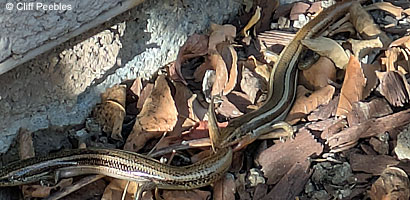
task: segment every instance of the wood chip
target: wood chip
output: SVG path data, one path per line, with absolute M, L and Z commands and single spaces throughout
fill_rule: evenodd
M 303 191 L 308 180 L 313 171 L 309 170 L 310 166 L 310 162 L 308 160 L 304 160 L 293 164 L 289 170 L 273 188 L 262 200 L 279 199 L 294 199 Z
M 296 136 L 294 140 L 289 140 L 284 143 L 280 143 L 276 144 L 260 153 L 257 157 L 256 161 L 262 166 L 262 170 L 264 173 L 264 175 L 267 179 L 267 184 L 273 184 L 278 182 L 289 170 L 295 163 L 302 163 L 309 157 L 314 154 L 319 155 L 323 150 L 323 146 L 314 139 L 307 129 L 302 129 Z
M 386 155 L 367 155 L 357 154 L 353 154 L 351 155 L 350 156 L 350 164 L 352 168 L 353 171 L 357 171 L 369 173 L 375 175 L 380 175 L 386 168 L 386 167 L 395 165 L 399 163 L 400 162 L 393 157 Z
M 410 86 L 409 84 L 402 73 L 398 71 L 389 71 L 387 72 L 379 72 L 377 73 L 380 81 L 380 92 L 392 105 L 397 107 L 401 107 L 410 102 Z

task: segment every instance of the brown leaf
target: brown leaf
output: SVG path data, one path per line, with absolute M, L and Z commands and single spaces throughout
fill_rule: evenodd
M 363 98 L 367 98 L 373 90 L 377 87 L 378 79 L 376 75 L 376 71 L 381 69 L 381 68 L 380 64 L 362 64 L 363 72 L 365 76 L 366 80 L 366 85 L 363 91 Z
M 162 195 L 164 199 L 171 200 L 193 200 L 191 199 L 200 200 L 206 200 L 210 199 L 210 192 L 206 191 L 198 190 L 199 189 L 195 189 L 191 190 L 182 191 L 174 190 L 164 190 Z
M 121 134 L 123 121 L 126 113 L 125 109 L 126 89 L 126 85 L 118 85 L 108 88 L 101 96 L 101 101 L 102 103 L 98 105 L 94 108 L 93 115 L 103 128 L 103 132 L 111 133 L 111 138 L 122 141 L 123 139 Z
M 222 57 L 229 72 L 229 78 L 223 90 L 223 95 L 227 95 L 228 94 L 235 88 L 237 81 L 238 72 L 237 63 L 238 58 L 235 50 L 232 45 L 225 43 L 221 43 L 221 44 L 217 46 L 218 51 Z
M 322 7 L 322 2 L 313 2 L 311 6 L 310 7 L 307 12 L 310 13 L 315 14 L 320 12 L 324 9 Z
M 387 72 L 377 72 L 380 82 L 380 93 L 388 100 L 390 104 L 397 107 L 401 107 L 410 102 L 410 86 L 403 74 L 399 71 L 389 71 Z
M 242 36 L 247 37 L 249 36 L 248 30 L 258 22 L 261 16 L 261 9 L 258 5 L 257 7 L 254 14 L 248 22 L 246 26 L 243 28 L 241 32 Z
M 55 190 L 57 188 L 64 188 L 70 185 L 72 185 L 73 179 L 71 178 L 67 179 L 62 179 L 59 183 L 55 185 L 50 187 L 46 186 L 36 185 L 23 185 L 22 188 L 24 199 L 26 199 L 29 197 L 40 198 L 44 198 L 50 196 L 51 190 Z
M 371 199 L 374 200 L 399 199 L 410 199 L 410 182 L 408 176 L 405 171 L 399 168 L 395 167 L 389 167 L 385 169 L 381 175 L 372 186 L 371 189 L 368 193 Z
M 396 6 L 393 5 L 389 2 L 376 2 L 366 7 L 365 10 L 368 11 L 379 9 L 388 12 L 396 17 L 396 19 L 401 19 L 402 17 L 403 8 Z
M 143 89 L 142 79 L 139 77 L 137 77 L 134 81 L 131 87 L 130 88 L 131 92 L 135 95 L 139 97 L 141 95 L 142 87 Z
M 278 182 L 289 170 L 295 163 L 302 163 L 310 156 L 314 154 L 319 155 L 323 150 L 323 146 L 314 139 L 307 129 L 302 129 L 296 136 L 294 140 L 289 140 L 284 143 L 280 143 L 276 144 L 261 152 L 257 157 L 257 161 L 262 167 L 262 171 L 264 172 L 264 176 L 268 179 L 267 182 L 269 184 L 273 184 Z
M 241 92 L 237 91 L 232 91 L 231 93 L 226 96 L 230 102 L 232 102 L 235 106 L 237 108 L 241 111 L 239 112 L 246 113 L 252 111 L 246 107 L 248 107 L 248 106 L 252 104 L 253 103 L 249 100 L 249 96 Z
M 347 41 L 352 44 L 352 49 L 354 54 L 357 58 L 361 58 L 364 57 L 363 53 L 362 52 L 368 53 L 365 50 L 371 51 L 369 50 L 375 49 L 379 49 L 383 47 L 383 45 L 380 39 L 381 38 L 374 38 L 376 39 L 360 40 L 348 39 Z M 362 54 L 360 54 L 361 52 Z
M 210 64 L 212 65 L 216 72 L 215 81 L 212 86 L 212 90 L 211 95 L 212 96 L 221 94 L 225 87 L 227 83 L 228 79 L 228 73 L 226 65 L 222 57 L 217 53 L 209 55 Z
M 181 67 L 183 63 L 192 58 L 205 55 L 208 51 L 208 37 L 203 35 L 195 34 L 194 34 L 189 37 L 185 43 L 180 49 L 173 67 L 170 67 L 170 73 L 172 78 L 177 81 L 179 80 L 183 82 L 185 84 L 187 84 L 182 74 Z M 179 79 L 175 78 L 177 77 L 171 75 L 176 74 Z
M 159 75 L 155 82 L 155 85 L 150 95 L 145 102 L 143 107 L 141 111 L 138 116 L 132 131 L 127 139 L 124 149 L 133 151 L 137 151 L 143 147 L 148 140 L 159 137 L 164 132 L 172 131 L 175 125 L 176 125 L 178 113 L 173 99 L 171 93 L 168 83 L 164 75 Z
M 105 189 L 103 195 L 101 199 L 113 200 L 116 199 L 121 199 L 125 188 L 128 181 L 127 180 L 115 179 L 111 179 L 111 180 L 109 184 Z M 125 200 L 134 200 L 134 195 L 137 190 L 138 187 L 137 182 L 129 182 L 129 184 L 126 191 Z M 151 200 L 153 199 L 153 195 L 151 191 L 145 191 L 142 196 L 142 200 Z
M 233 175 L 229 173 L 227 173 L 223 178 L 215 183 L 213 188 L 214 200 L 235 200 L 235 195 L 236 191 L 235 180 Z
M 313 92 L 310 96 L 306 97 L 306 95 L 311 92 L 302 86 L 298 86 L 297 91 L 297 96 L 295 102 L 290 111 L 285 121 L 289 122 L 290 124 L 294 124 L 319 106 L 321 105 L 328 104 L 332 98 L 335 91 L 334 87 L 330 85 L 327 85 L 327 86 Z
M 217 112 L 227 118 L 234 118 L 243 115 L 243 114 L 234 104 L 229 101 L 227 97 L 223 96 L 222 95 L 222 100 L 223 100 L 221 104 L 216 110 Z
M 263 8 L 261 12 L 261 16 L 259 21 L 255 26 L 256 31 L 259 32 L 268 30 L 272 29 L 270 27 L 272 16 L 274 12 L 279 5 L 279 0 L 273 0 L 275 1 L 269 0 L 260 0 L 256 3 L 259 7 Z
M 216 51 L 216 45 L 225 41 L 231 42 L 236 36 L 236 27 L 232 25 L 229 24 L 221 25 L 211 23 L 211 33 L 209 37 L 209 39 L 208 52 L 212 54 L 213 53 Z
M 243 92 L 249 96 L 249 99 L 252 103 L 253 105 L 256 101 L 257 95 L 259 91 L 262 91 L 263 84 L 261 80 L 257 77 L 257 74 L 256 74 L 247 68 L 245 66 L 242 71 L 242 78 L 240 83 L 241 89 Z
M 200 121 L 198 117 L 196 115 L 193 109 L 193 102 L 196 101 L 196 97 L 188 87 L 183 84 L 178 82 L 174 82 L 175 89 L 175 93 L 174 98 L 176 107 L 178 114 L 178 120 L 173 130 L 172 131 L 168 136 L 178 136 L 184 131 L 195 125 L 196 122 Z
M 320 55 L 323 56 L 327 57 L 333 61 L 337 67 L 341 69 L 345 69 L 346 64 L 349 62 L 349 59 L 343 48 L 335 41 L 329 38 L 323 37 L 316 37 L 318 38 L 310 39 L 306 39 L 301 41 L 302 44 L 313 51 L 314 51 Z
M 194 79 L 196 82 L 200 82 L 204 80 L 203 79 L 207 70 L 215 70 L 211 64 L 208 56 L 207 58 L 206 56 L 205 61 L 204 63 L 203 63 L 195 70 L 194 75 Z
M 391 43 L 391 39 L 383 32 L 379 29 L 379 28 L 375 23 L 373 19 L 368 12 L 366 12 L 360 4 L 359 2 L 354 2 L 350 7 L 349 11 L 350 15 L 350 20 L 353 24 L 356 30 L 366 39 L 373 39 L 377 37 L 381 37 L 380 38 L 385 47 L 386 46 Z
M 20 128 L 18 133 L 18 137 L 17 137 L 19 141 L 18 143 L 19 145 L 19 155 L 20 159 L 26 159 L 31 158 L 35 156 L 35 153 L 33 143 L 32 133 L 27 130 L 28 129 Z
M 304 77 L 312 87 L 316 90 L 320 88 L 324 87 L 328 85 L 330 80 L 334 82 L 336 81 L 336 70 L 335 66 L 331 60 L 326 57 L 321 56 L 319 60 L 308 69 L 302 71 Z
M 335 116 L 337 105 L 339 100 L 339 96 L 335 96 L 329 103 L 325 105 L 319 106 L 319 108 L 315 110 L 308 115 L 307 117 L 309 121 L 325 120 L 326 119 L 332 116 Z
M 294 3 L 290 13 L 290 20 L 297 20 L 299 19 L 299 15 L 304 14 L 306 13 L 310 6 L 309 4 L 302 2 L 296 2 L 298 3 Z
M 253 56 L 251 56 L 247 59 L 250 60 L 254 63 L 253 64 L 252 68 L 253 67 L 255 72 L 262 77 L 263 77 L 267 84 L 268 81 L 269 82 L 271 72 L 272 68 L 270 67 L 267 66 L 269 65 L 260 62 Z
M 363 92 L 366 82 L 360 63 L 354 56 L 351 56 L 348 64 L 346 68 L 345 79 L 342 86 L 341 91 L 339 102 L 336 113 L 336 116 L 345 116 L 351 111 L 352 107 L 352 103 L 359 101 L 363 99 Z
M 153 83 L 148 83 L 142 90 L 142 91 L 138 99 L 137 106 L 138 109 L 141 110 L 143 106 L 143 105 L 148 97 L 149 97 L 153 89 L 154 85 Z

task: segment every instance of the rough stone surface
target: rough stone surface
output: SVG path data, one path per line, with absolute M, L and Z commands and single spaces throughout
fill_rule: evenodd
M 33 131 L 54 126 L 82 123 L 92 108 L 99 100 L 99 94 L 107 88 L 128 79 L 132 79 L 138 76 L 148 77 L 160 67 L 175 59 L 179 48 L 190 34 L 207 31 L 210 22 L 221 23 L 233 18 L 240 6 L 236 0 L 186 0 L 182 1 L 168 0 L 150 0 L 94 29 L 74 38 L 26 63 L 0 76 L 0 120 L 0 153 L 5 153 L 20 127 Z M 58 16 L 43 19 L 41 13 L 37 13 L 38 18 L 28 18 L 23 14 L 21 20 L 27 21 L 24 26 L 29 27 L 31 22 L 36 24 L 31 28 L 40 30 L 47 29 L 57 29 L 65 30 L 63 23 L 53 24 L 58 19 L 69 23 L 71 19 L 93 17 L 95 13 L 93 8 L 99 7 L 109 9 L 110 5 L 100 5 L 94 1 L 76 1 L 72 3 L 79 13 L 68 16 L 53 13 Z M 33 45 L 31 41 L 25 41 L 17 42 L 17 39 L 0 37 L 0 48 L 9 48 L 13 51 L 21 51 L 22 45 Z M 4 22 L 6 18 L 20 20 L 19 15 L 8 16 L 1 10 L 0 26 L 11 26 Z M 27 36 L 34 39 L 43 40 L 43 35 L 38 33 L 33 36 L 31 31 Z M 47 28 L 38 21 L 47 20 L 53 25 Z M 6 3 L 0 0 L 0 4 Z
M 397 139 L 397 144 L 394 150 L 397 156 L 400 160 L 405 159 L 410 159 L 410 123 L 402 132 L 398 134 Z
M 60 36 L 67 32 L 75 29 L 84 23 L 94 18 L 103 12 L 110 9 L 120 2 L 119 0 L 100 0 L 72 1 L 68 0 L 52 1 L 14 1 L 0 0 L 0 32 L 0 62 L 13 54 L 22 54 L 30 50 L 39 46 L 46 41 Z

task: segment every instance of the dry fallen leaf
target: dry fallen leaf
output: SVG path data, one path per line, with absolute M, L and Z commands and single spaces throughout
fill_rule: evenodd
M 376 71 L 380 70 L 381 68 L 380 64 L 374 63 L 376 64 L 362 64 L 363 72 L 365 76 L 366 80 L 366 85 L 363 91 L 363 98 L 367 98 L 373 90 L 377 87 L 378 81 L 378 79 L 376 75 Z
M 370 49 L 371 50 L 376 48 L 379 49 L 383 47 L 383 45 L 379 38 L 374 38 L 376 39 L 362 40 L 358 40 L 350 39 L 346 40 L 350 43 L 351 43 L 353 52 L 356 57 L 360 58 L 365 57 L 359 53 L 362 53 L 362 50 L 366 49 Z
M 174 82 L 175 90 L 175 94 L 174 96 L 176 108 L 178 112 L 178 120 L 174 128 L 170 134 L 168 135 L 170 136 L 179 135 L 184 131 L 195 125 L 195 123 L 199 121 L 198 117 L 195 113 L 193 109 L 193 102 L 196 101 L 196 97 L 188 87 L 183 84 L 178 82 Z
M 103 195 L 101 199 L 104 200 L 108 200 L 121 199 L 125 188 L 127 184 L 128 180 L 115 179 L 111 179 L 110 183 L 109 184 L 105 189 Z M 125 197 L 125 200 L 134 200 L 134 195 L 137 190 L 138 187 L 137 182 L 129 182 L 128 185 Z M 152 199 L 152 192 L 148 190 L 144 192 L 142 196 L 142 200 L 145 200 Z
M 24 199 L 33 198 L 45 198 L 49 196 L 50 196 L 51 191 L 56 189 L 58 188 L 62 188 L 62 189 L 70 185 L 72 185 L 73 179 L 71 178 L 67 179 L 63 179 L 59 181 L 59 183 L 53 186 L 47 187 L 49 186 L 35 185 L 23 185 L 22 187 L 22 191 L 24 198 Z
M 297 91 L 297 96 L 295 102 L 290 111 L 285 121 L 286 121 L 291 124 L 295 124 L 297 122 L 312 111 L 316 109 L 317 107 L 321 105 L 328 104 L 332 98 L 335 91 L 334 87 L 330 85 L 328 85 L 316 91 L 315 91 L 309 96 L 308 97 L 305 95 L 311 92 L 302 86 L 298 86 Z
M 290 20 L 297 20 L 299 19 L 299 15 L 304 15 L 306 13 L 310 6 L 308 3 L 301 2 L 297 2 L 293 4 L 290 14 Z
M 223 178 L 215 183 L 213 189 L 214 200 L 235 200 L 236 187 L 235 184 L 235 179 L 233 175 L 227 172 Z
M 33 143 L 32 133 L 27 130 L 28 129 L 20 128 L 19 132 L 18 133 L 18 137 L 17 137 L 19 141 L 18 143 L 19 145 L 18 147 L 19 151 L 19 155 L 20 159 L 27 159 L 35 156 L 35 153 Z
M 175 62 L 169 69 L 170 76 L 173 80 L 177 81 L 181 81 L 185 84 L 187 84 L 182 74 L 181 67 L 183 63 L 192 58 L 205 55 L 208 51 L 208 37 L 203 35 L 195 34 L 193 34 L 187 39 L 185 43 L 180 49 Z
M 249 36 L 248 31 L 248 30 L 258 22 L 261 16 L 261 9 L 258 5 L 257 7 L 254 14 L 248 22 L 246 26 L 242 29 L 241 33 L 244 37 L 248 37 Z
M 320 57 L 320 59 L 308 69 L 304 70 L 302 70 L 303 76 L 312 87 L 316 90 L 320 88 L 324 87 L 328 85 L 330 80 L 334 82 L 336 81 L 336 70 L 335 66 L 331 60 L 326 57 Z
M 243 114 L 234 104 L 230 102 L 226 96 L 222 96 L 222 102 L 216 110 L 217 112 L 218 113 L 229 119 L 230 118 L 234 118 L 243 115 Z
M 366 39 L 373 39 L 377 37 L 380 37 L 380 39 L 384 45 L 385 46 L 386 46 L 391 43 L 391 40 L 384 32 L 383 33 L 375 23 L 373 19 L 368 12 L 366 12 L 360 4 L 359 2 L 355 2 L 351 5 L 349 10 L 350 16 L 351 21 L 355 28 L 361 35 L 363 37 Z
M 228 73 L 226 65 L 223 59 L 220 54 L 216 53 L 214 54 L 209 55 L 210 64 L 212 65 L 215 70 L 215 80 L 212 86 L 211 96 L 223 94 L 222 93 L 228 81 Z
M 352 55 L 346 68 L 345 79 L 342 86 L 341 91 L 339 102 L 336 112 L 336 116 L 345 116 L 351 111 L 352 107 L 352 103 L 359 101 L 363 99 L 363 92 L 366 82 L 360 63 L 356 58 Z
M 399 168 L 395 167 L 387 167 L 381 175 L 372 186 L 370 191 L 367 192 L 372 200 L 403 199 L 410 199 L 410 183 L 409 178 L 405 171 Z
M 218 45 L 218 44 L 226 41 L 231 42 L 236 36 L 236 27 L 232 25 L 228 24 L 222 25 L 214 24 L 212 23 L 210 29 L 211 27 L 211 32 L 209 38 L 208 53 L 212 54 L 213 53 L 216 51 L 216 45 Z
M 154 84 L 152 83 L 148 83 L 142 90 L 140 95 L 138 99 L 137 106 L 137 107 L 140 111 L 142 109 L 143 105 L 146 100 L 150 95 L 154 86 Z
M 394 157 L 386 155 L 366 155 L 354 153 L 352 154 L 351 154 L 349 158 L 351 167 L 353 171 L 359 171 L 369 173 L 375 175 L 381 175 L 385 169 L 389 166 L 393 166 L 398 164 L 400 162 L 394 158 Z
M 226 43 L 222 43 L 218 45 L 217 46 L 218 51 L 222 57 L 229 72 L 229 78 L 223 90 L 223 95 L 226 95 L 230 93 L 235 87 L 237 82 L 238 76 L 238 70 L 237 61 L 238 59 L 237 54 L 235 50 L 232 45 Z
M 139 77 L 137 77 L 134 81 L 131 87 L 130 86 L 130 91 L 135 95 L 139 97 L 141 94 L 143 88 L 142 79 Z
M 395 6 L 389 2 L 377 2 L 365 7 L 366 12 L 367 11 L 375 10 L 378 9 L 383 10 L 387 12 L 388 12 L 396 17 L 396 19 L 401 19 L 402 17 L 403 8 L 396 6 Z
M 124 149 L 132 151 L 137 151 L 141 149 L 149 139 L 160 137 L 164 132 L 172 131 L 175 125 L 176 125 L 178 113 L 167 81 L 165 75 L 159 75 L 156 80 L 154 87 L 150 95 L 145 102 L 143 107 L 137 118 L 132 131 L 127 139 L 125 144 Z
M 329 38 L 323 37 L 316 37 L 318 38 L 310 39 L 306 39 L 301 41 L 302 44 L 308 48 L 322 56 L 325 56 L 332 60 L 338 68 L 343 69 L 344 69 L 349 60 L 349 59 L 344 50 L 337 42 Z
M 255 31 L 256 29 L 258 33 L 259 32 L 272 29 L 270 27 L 270 25 L 272 20 L 272 16 L 276 9 L 278 8 L 279 4 L 279 0 L 258 0 L 260 1 L 254 3 L 258 3 L 258 6 L 262 8 L 260 20 L 258 22 L 255 26 Z
M 242 91 L 249 96 L 249 99 L 253 105 L 256 101 L 257 96 L 258 92 L 264 91 L 263 90 L 263 81 L 256 76 L 258 75 L 245 67 L 243 67 L 242 72 L 242 78 L 240 82 L 240 86 Z
M 111 138 L 122 141 L 123 139 L 121 134 L 123 121 L 126 113 L 125 109 L 126 89 L 126 85 L 118 85 L 108 88 L 101 96 L 101 101 L 102 103 L 98 105 L 94 108 L 93 115 L 103 128 L 103 132 L 111 133 Z
M 273 67 L 270 67 L 266 64 L 260 62 L 253 56 L 251 56 L 247 59 L 253 61 L 254 69 L 254 71 L 262 77 L 263 77 L 266 82 L 269 82 L 271 72 L 272 68 Z

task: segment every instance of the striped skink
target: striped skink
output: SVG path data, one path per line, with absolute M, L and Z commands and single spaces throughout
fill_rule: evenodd
M 36 157 L 12 163 L 0 169 L 0 186 L 11 186 L 32 183 L 42 180 L 46 177 L 57 179 L 85 174 L 101 174 L 121 179 L 152 184 L 159 188 L 166 189 L 180 189 L 184 190 L 196 188 L 208 185 L 217 180 L 228 170 L 232 161 L 232 151 L 230 146 L 219 149 L 211 156 L 191 165 L 179 167 L 167 165 L 145 156 L 139 154 L 126 151 L 111 149 L 83 149 L 69 150 L 43 157 Z M 265 103 L 257 110 L 232 120 L 227 127 L 221 130 L 222 143 L 226 144 L 247 134 L 257 132 L 257 130 L 269 127 L 285 118 L 295 98 L 297 75 L 297 61 L 302 50 L 301 40 L 313 37 L 319 34 L 328 26 L 347 12 L 353 1 L 349 1 L 330 6 L 299 30 L 292 41 L 281 53 L 279 59 L 271 73 L 268 97 Z

